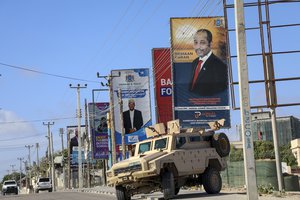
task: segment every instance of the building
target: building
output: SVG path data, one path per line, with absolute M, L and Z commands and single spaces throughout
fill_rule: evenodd
M 277 123 L 277 127 L 279 146 L 290 144 L 291 141 L 295 139 L 300 138 L 300 120 L 297 118 L 293 116 L 286 116 L 284 117 L 277 117 L 276 121 Z M 251 114 L 252 121 L 251 122 L 253 136 L 253 140 L 256 141 L 262 140 L 267 141 L 273 141 L 273 137 L 272 126 L 271 117 L 269 112 L 257 112 Z M 241 135 L 241 130 L 239 127 L 240 137 Z

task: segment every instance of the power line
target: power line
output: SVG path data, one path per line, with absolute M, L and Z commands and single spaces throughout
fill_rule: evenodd
M 28 68 L 18 66 L 4 63 L 0 63 L 0 65 L 1 65 L 12 68 L 31 72 L 45 75 L 54 77 L 66 79 L 71 80 L 81 81 L 88 82 L 97 83 L 99 82 L 95 81 L 83 79 L 72 77 L 60 75 L 44 72 L 35 70 Z
M 16 121 L 0 122 L 0 126 L 2 124 L 9 124 L 24 123 L 30 123 L 34 122 L 49 121 L 54 121 L 65 120 L 70 119 L 74 119 L 77 117 L 67 117 L 63 118 L 59 118 L 45 119 L 30 120 Z

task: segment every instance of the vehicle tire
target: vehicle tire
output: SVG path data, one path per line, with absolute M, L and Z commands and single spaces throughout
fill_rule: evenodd
M 217 133 L 213 135 L 212 141 L 212 145 L 216 150 L 218 154 L 222 157 L 225 157 L 229 155 L 230 151 L 230 143 L 228 138 L 226 134 L 224 133 Z
M 222 187 L 222 180 L 219 171 L 218 171 L 213 168 L 207 168 L 204 173 L 202 178 L 203 182 L 203 186 L 205 190 L 208 194 L 215 194 L 219 193 Z
M 180 190 L 180 187 L 175 187 L 175 195 L 179 195 L 178 194 Z
M 52 188 L 48 190 L 48 192 L 52 192 Z
M 128 193 L 125 187 L 121 186 L 116 186 L 116 195 L 118 200 L 131 200 L 131 197 Z
M 167 200 L 173 197 L 174 195 L 175 197 L 175 189 L 174 176 L 172 172 L 171 171 L 167 171 L 163 173 L 162 178 L 162 189 L 163 195 L 165 200 Z

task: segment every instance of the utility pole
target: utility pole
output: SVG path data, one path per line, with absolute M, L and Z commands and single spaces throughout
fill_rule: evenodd
M 106 76 L 100 76 L 98 71 L 97 76 L 99 78 L 104 78 L 106 79 L 108 83 L 106 85 L 101 82 L 102 87 L 103 86 L 107 86 L 109 87 L 110 101 L 110 116 L 109 114 L 110 122 L 109 120 L 110 124 L 111 141 L 112 153 L 112 164 L 115 164 L 116 162 L 116 146 L 115 133 L 114 116 L 114 109 L 113 92 L 113 88 L 112 79 L 115 77 L 120 77 L 120 72 L 118 76 L 114 76 L 110 75 Z
M 64 147 L 64 143 L 63 139 L 64 129 L 62 128 L 59 129 L 59 134 L 61 138 L 61 143 L 62 149 L 61 152 L 62 150 L 62 154 L 63 156 Z
M 50 126 L 55 124 L 53 123 L 55 122 L 50 123 L 52 122 L 46 122 L 48 123 L 42 122 L 44 123 L 42 124 L 47 126 L 47 136 L 46 136 L 48 139 L 48 160 L 49 170 L 48 168 L 49 172 L 49 177 L 51 176 L 52 178 L 51 170 L 52 172 L 51 167 L 51 161 L 50 163 L 51 155 L 51 151 L 50 136 Z
M 19 157 L 17 158 L 20 162 L 20 184 L 19 182 L 20 186 L 21 187 L 22 171 L 22 161 L 24 158 Z
M 51 131 L 50 136 L 50 142 L 51 146 L 50 144 L 51 154 L 51 172 L 53 191 L 56 191 L 56 186 L 55 175 L 54 160 L 54 155 L 53 140 L 53 135 Z
M 62 162 L 63 178 L 63 183 L 64 189 L 66 188 L 65 179 L 66 181 L 65 175 L 65 171 L 64 162 L 65 164 L 64 157 L 64 153 L 63 155 L 64 147 L 64 143 L 63 139 L 64 129 L 62 128 L 59 129 L 59 134 L 61 138 L 61 142 L 62 148 L 61 153 L 62 151 L 61 155 L 62 153 L 61 157 L 62 155 Z
M 27 166 L 27 161 L 25 161 L 27 160 L 23 161 L 25 169 L 25 177 L 26 183 L 25 181 L 26 185 L 26 190 L 28 187 L 28 179 Z
M 87 137 L 86 135 L 87 147 L 87 187 L 89 188 L 91 187 L 90 174 L 90 138 L 88 132 L 89 134 L 88 127 L 88 120 L 87 99 L 85 99 L 85 129 L 86 133 Z
M 32 145 L 25 145 L 26 149 L 27 147 L 29 151 L 28 159 L 29 163 L 29 186 L 31 189 L 31 153 L 30 149 L 34 146 Z
M 40 164 L 39 163 L 39 143 L 36 143 L 36 149 L 37 163 L 37 177 L 39 177 Z
M 68 166 L 67 170 L 68 170 L 67 174 L 68 172 L 67 177 L 68 177 L 67 182 L 67 188 L 70 189 L 71 189 L 71 168 L 70 163 L 71 161 L 70 156 L 71 156 L 70 151 L 70 132 L 67 128 L 67 146 L 68 156 L 67 161 Z
M 121 128 L 122 144 L 122 159 L 123 161 L 126 157 L 126 153 L 125 140 L 125 132 L 123 122 L 123 107 L 122 92 L 120 88 L 118 90 L 119 105 L 120 109 L 119 108 L 120 112 L 120 124 Z
M 15 172 L 14 167 L 17 165 L 14 164 L 12 164 L 10 165 L 11 169 L 11 173 L 13 174 Z M 17 178 L 13 176 L 13 179 L 15 179 Z
M 82 114 L 81 116 L 80 101 L 80 91 L 81 87 L 82 89 L 87 87 L 87 84 L 86 84 L 83 86 L 82 87 L 79 83 L 77 86 L 73 87 L 71 83 L 70 85 L 69 84 L 70 88 L 78 89 L 77 90 L 77 110 L 78 128 L 78 139 L 79 137 L 78 144 L 78 172 L 79 188 L 80 190 L 83 186 L 82 168 L 82 154 L 81 150 L 82 148 L 81 131 L 81 120 Z
M 12 174 L 15 170 L 14 169 L 14 167 L 17 165 L 14 164 L 12 164 L 10 165 L 11 169 Z
M 255 166 L 254 153 L 254 149 L 252 132 L 251 127 L 251 111 L 250 106 L 249 83 L 248 73 L 247 56 L 246 43 L 245 26 L 243 0 L 235 0 L 235 17 L 236 33 L 237 53 L 238 73 L 239 85 L 240 103 L 241 125 L 243 145 L 245 177 L 246 186 L 247 190 L 247 200 L 257 200 L 258 197 Z

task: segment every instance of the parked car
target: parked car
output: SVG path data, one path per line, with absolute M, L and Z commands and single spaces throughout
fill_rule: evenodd
M 5 195 L 8 193 L 13 193 L 17 195 L 19 190 L 18 187 L 17 182 L 14 180 L 6 180 L 8 181 L 4 181 L 2 189 L 2 194 Z
M 42 177 L 38 178 L 38 179 L 34 187 L 34 189 L 35 193 L 39 193 L 39 191 L 49 190 L 48 191 L 48 192 L 52 192 L 52 186 L 51 179 L 48 177 Z

